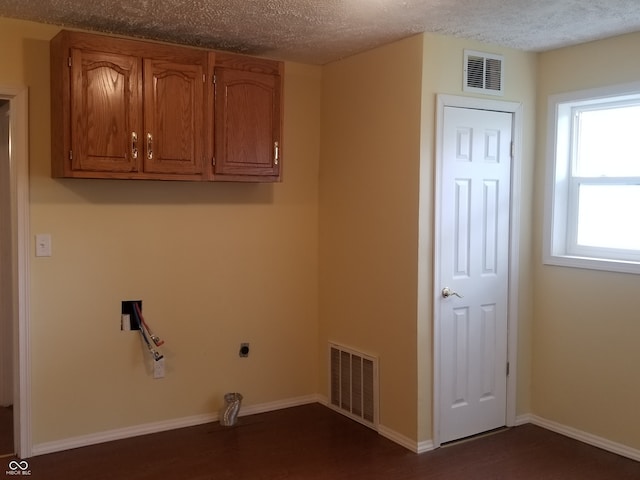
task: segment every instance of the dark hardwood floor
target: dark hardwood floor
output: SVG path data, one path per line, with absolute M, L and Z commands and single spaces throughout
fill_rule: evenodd
M 14 452 L 13 443 L 13 411 L 12 407 L 0 407 L 0 457 Z
M 32 478 L 49 480 L 66 479 L 114 480 L 121 479 L 187 480 L 222 479 L 310 479 L 353 480 L 366 479 L 405 480 L 424 479 L 441 480 L 554 479 L 587 480 L 640 480 L 640 463 L 598 449 L 531 425 L 525 425 L 417 455 L 319 404 L 314 404 L 240 418 L 237 427 L 222 427 L 215 423 L 144 436 L 35 457 L 28 460 Z M 11 459 L 5 459 L 5 470 Z

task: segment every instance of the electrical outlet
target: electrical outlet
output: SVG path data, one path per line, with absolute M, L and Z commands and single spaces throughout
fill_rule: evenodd
M 165 374 L 165 361 L 164 357 L 160 357 L 159 359 L 155 359 L 154 361 L 154 365 L 153 378 L 155 379 L 159 379 L 164 378 Z

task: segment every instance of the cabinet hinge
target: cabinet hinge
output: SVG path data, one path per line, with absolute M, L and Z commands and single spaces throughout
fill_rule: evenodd
M 206 83 L 206 75 L 204 74 L 202 75 L 203 83 Z
M 72 58 L 70 55 L 68 58 L 68 67 L 71 67 L 72 65 Z
M 510 147 L 510 152 L 511 158 L 514 158 L 515 146 L 514 142 L 512 140 Z
M 511 363 L 507 362 L 506 369 L 506 375 L 509 376 L 510 372 L 510 364 Z
M 69 160 L 73 160 L 73 154 L 71 149 L 69 152 Z
M 216 161 L 215 157 L 212 157 L 212 165 L 214 166 L 216 165 Z
M 215 73 L 212 77 L 212 84 L 215 85 L 216 83 L 216 77 Z

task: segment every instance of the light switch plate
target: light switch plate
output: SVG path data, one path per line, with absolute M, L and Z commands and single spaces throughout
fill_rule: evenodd
M 51 234 L 36 234 L 36 257 L 48 257 L 52 256 L 51 238 Z

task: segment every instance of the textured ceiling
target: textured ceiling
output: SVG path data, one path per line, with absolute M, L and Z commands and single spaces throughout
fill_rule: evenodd
M 20 18 L 64 26 L 258 55 L 313 64 L 322 64 L 421 32 L 430 32 L 467 38 L 529 51 L 541 51 L 634 31 L 640 31 L 640 0 L 634 0 L 136 0 L 0 0 L 0 16 Z

